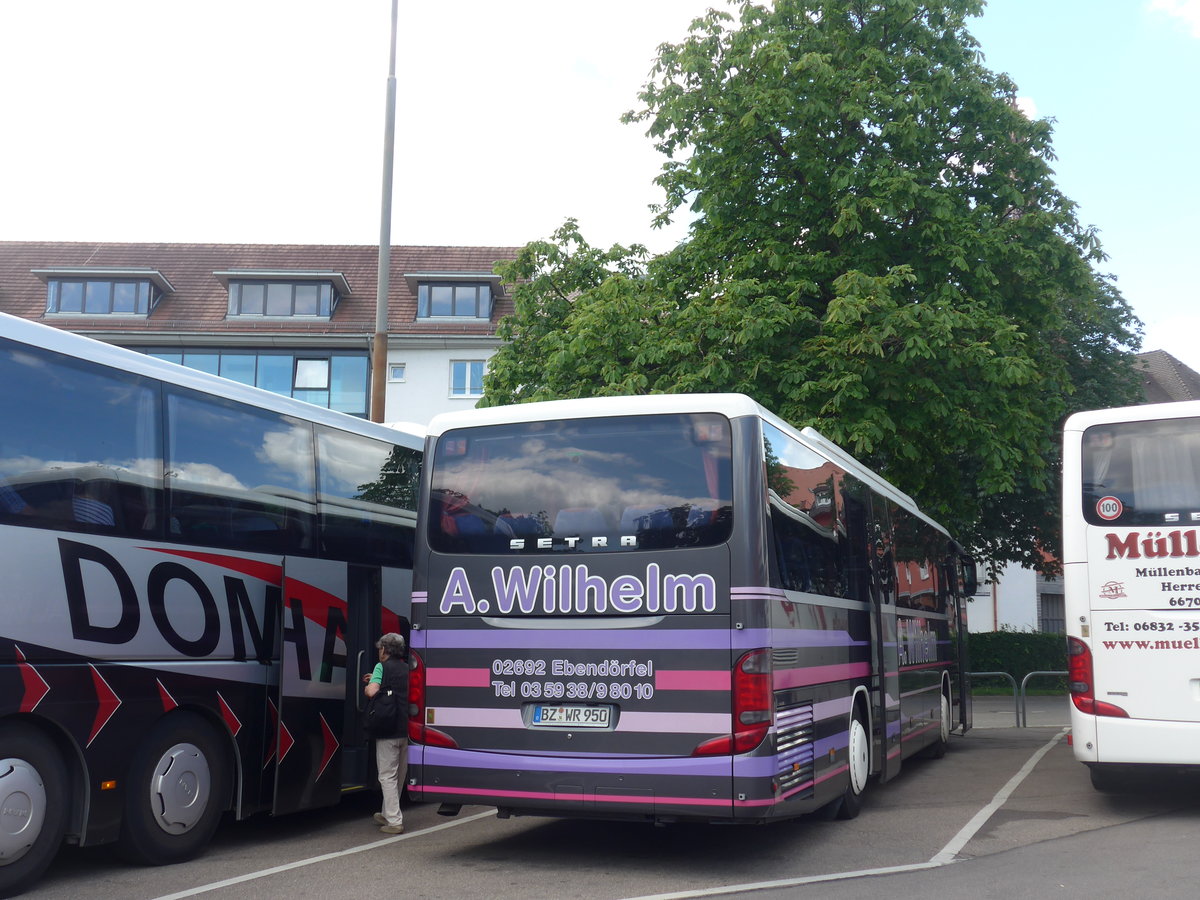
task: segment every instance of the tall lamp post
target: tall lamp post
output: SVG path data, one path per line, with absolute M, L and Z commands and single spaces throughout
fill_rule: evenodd
M 387 322 L 388 316 L 388 295 L 390 286 L 392 195 L 396 93 L 396 44 L 398 9 L 398 0 L 392 0 L 389 73 L 387 87 L 381 209 L 380 238 L 378 258 L 376 316 L 371 365 L 371 393 L 370 416 L 372 422 L 384 421 L 384 408 L 388 346 Z

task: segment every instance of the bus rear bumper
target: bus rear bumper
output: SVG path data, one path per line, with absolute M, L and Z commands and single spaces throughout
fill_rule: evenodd
M 1072 743 L 1076 759 L 1085 763 L 1120 763 L 1178 765 L 1189 766 L 1200 765 L 1200 722 L 1156 721 L 1123 718 L 1091 716 L 1072 710 Z
M 410 792 L 415 800 L 438 803 L 448 807 L 472 805 L 495 806 L 502 815 L 560 816 L 666 822 L 673 821 L 743 822 L 758 821 L 812 811 L 810 791 L 784 799 L 769 772 L 776 766 L 774 760 L 730 757 L 684 758 L 545 757 L 426 748 L 422 764 L 410 768 Z M 766 777 L 734 778 L 734 770 L 757 766 L 762 768 Z

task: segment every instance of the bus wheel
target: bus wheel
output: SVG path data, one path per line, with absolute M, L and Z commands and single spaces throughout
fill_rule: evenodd
M 134 755 L 127 784 L 119 848 L 128 860 L 149 865 L 169 864 L 192 858 L 206 847 L 216 829 L 229 794 L 227 770 L 220 746 L 212 728 L 197 715 L 186 712 L 179 712 L 161 719 Z
M 935 742 L 925 749 L 922 754 L 928 758 L 940 759 L 945 756 L 949 743 L 951 727 L 951 710 L 949 698 L 946 693 L 942 691 L 940 702 L 940 714 L 939 731 Z
M 60 754 L 51 741 L 34 728 L 20 722 L 0 726 L 0 867 L 0 896 L 7 897 L 24 891 L 40 877 L 58 852 L 65 832 L 69 798 L 67 770 Z
M 848 737 L 848 783 L 844 793 L 827 807 L 827 813 L 830 818 L 841 820 L 853 819 L 860 813 L 862 806 L 862 796 L 865 790 L 870 772 L 870 740 L 860 709 L 856 706 L 851 722 Z

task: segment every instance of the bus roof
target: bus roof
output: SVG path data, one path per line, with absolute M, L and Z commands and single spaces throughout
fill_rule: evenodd
M 428 426 L 428 433 L 435 437 L 453 429 L 506 423 L 548 421 L 560 419 L 593 418 L 627 415 L 645 415 L 665 413 L 719 413 L 731 418 L 746 415 L 758 415 L 766 411 L 744 394 L 728 393 L 706 394 L 670 394 L 610 396 L 534 402 L 442 413 L 433 417 Z
M 139 352 L 119 347 L 39 323 L 0 313 L 0 337 L 191 389 L 336 428 L 351 431 L 418 450 L 423 449 L 424 431 L 418 424 L 402 423 L 386 426 L 162 360 Z
M 718 413 L 730 418 L 753 416 L 762 418 L 818 454 L 830 460 L 948 536 L 947 530 L 921 512 L 914 500 L 812 428 L 796 429 L 746 395 L 738 393 L 669 394 L 613 396 L 534 402 L 443 413 L 434 417 L 428 425 L 428 434 L 435 438 L 454 429 L 520 422 L 552 421 L 558 419 L 682 413 Z
M 1193 401 L 1180 401 L 1112 408 L 1079 412 L 1069 417 L 1064 426 L 1064 432 L 1081 432 L 1087 428 L 1097 425 L 1126 422 L 1149 421 L 1164 419 L 1200 417 L 1200 400 Z

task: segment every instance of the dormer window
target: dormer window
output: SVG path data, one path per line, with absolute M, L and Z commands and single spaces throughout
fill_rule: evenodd
M 342 297 L 351 292 L 342 273 L 301 271 L 279 272 L 230 271 L 213 273 L 227 285 L 229 293 L 228 317 L 307 318 L 330 318 Z
M 63 269 L 59 270 L 34 270 L 33 273 L 43 279 L 47 286 L 46 314 L 76 316 L 148 316 L 165 294 L 174 290 L 169 282 L 157 270 L 97 269 Z
M 444 317 L 462 317 L 482 319 L 489 319 L 491 312 L 491 289 L 489 284 L 446 284 L 424 283 L 419 285 L 418 296 L 418 318 Z
M 469 273 L 432 272 L 404 274 L 410 289 L 417 295 L 416 319 L 471 319 L 484 322 L 491 320 L 495 300 L 503 291 L 498 277 L 484 272 Z

